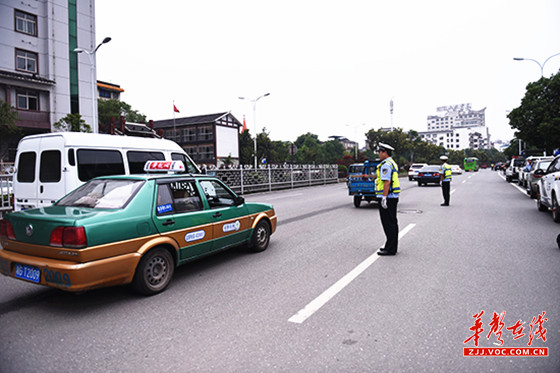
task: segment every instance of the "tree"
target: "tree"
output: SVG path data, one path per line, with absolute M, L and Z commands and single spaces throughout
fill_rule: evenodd
M 79 113 L 74 114 L 69 114 L 65 117 L 56 122 L 53 126 L 59 130 L 69 132 L 92 132 L 91 127 L 84 121 Z
M 245 165 L 249 165 L 253 163 L 254 142 L 250 135 L 249 130 L 246 130 L 241 133 L 240 138 L 240 150 L 239 148 L 240 156 L 240 164 Z
M 108 100 L 104 99 L 98 99 L 98 109 L 99 123 L 106 126 L 110 125 L 112 119 L 118 121 L 121 116 L 124 116 L 127 122 L 138 123 L 146 123 L 146 116 L 142 114 L 135 110 L 132 110 L 131 105 L 130 105 L 123 101 L 111 99 Z
M 537 81 L 528 84 L 526 93 L 519 107 L 511 111 L 508 116 L 512 128 L 517 130 L 515 134 L 518 139 L 520 139 L 530 146 L 543 149 L 549 154 L 560 145 L 560 72 L 549 78 L 542 78 Z
M 17 143 L 17 141 L 21 136 L 21 129 L 15 125 L 17 118 L 17 112 L 6 102 L 0 100 L 0 159 L 4 159 L 8 156 L 9 148 L 11 143 Z

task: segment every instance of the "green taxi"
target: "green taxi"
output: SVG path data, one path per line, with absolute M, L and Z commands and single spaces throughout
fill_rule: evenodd
M 17 279 L 70 291 L 82 291 L 95 288 L 131 283 L 134 289 L 142 294 L 151 295 L 165 290 L 171 280 L 176 266 L 231 247 L 245 245 L 252 251 L 263 251 L 268 247 L 270 235 L 276 231 L 277 219 L 273 206 L 269 204 L 246 202 L 217 178 L 204 175 L 180 174 L 148 174 L 143 175 L 111 176 L 93 179 L 62 198 L 51 206 L 7 214 L 0 222 L 0 273 Z M 179 162 L 147 161 L 146 170 L 173 170 Z

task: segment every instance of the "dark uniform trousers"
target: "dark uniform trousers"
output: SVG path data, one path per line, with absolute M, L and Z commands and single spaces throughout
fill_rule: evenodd
M 398 198 L 387 198 L 387 209 L 381 208 L 381 201 L 379 204 L 380 217 L 385 235 L 386 235 L 386 242 L 384 247 L 385 251 L 392 253 L 396 253 L 398 246 L 398 236 L 399 232 L 397 214 L 397 210 Z
M 446 205 L 449 205 L 450 201 L 450 186 L 451 182 L 449 181 L 442 181 L 441 186 L 442 184 L 442 190 L 443 194 L 444 202 Z

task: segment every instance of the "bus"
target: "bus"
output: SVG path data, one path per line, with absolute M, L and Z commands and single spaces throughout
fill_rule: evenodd
M 464 170 L 465 172 L 474 171 L 478 171 L 479 169 L 478 158 L 474 157 L 466 157 L 468 158 L 464 158 Z

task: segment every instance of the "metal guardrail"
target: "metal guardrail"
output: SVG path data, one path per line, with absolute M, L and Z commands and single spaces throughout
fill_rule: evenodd
M 272 166 L 262 167 L 256 170 L 253 168 L 221 169 L 211 170 L 207 174 L 217 177 L 226 183 L 231 189 L 240 194 L 244 194 L 284 189 L 291 189 L 301 187 L 334 183 L 338 182 L 338 165 L 304 165 Z M 1 196 L 0 215 L 13 210 L 13 189 L 12 187 L 13 175 L 10 174 L 0 175 L 0 188 Z
M 243 194 L 284 189 L 291 189 L 300 187 L 325 184 L 338 182 L 338 166 L 336 165 L 303 165 L 271 166 L 261 167 L 256 170 L 252 167 L 248 168 L 228 169 L 219 169 L 207 171 L 209 175 L 215 176 L 223 181 L 232 189 L 237 193 Z
M 0 174 L 0 215 L 13 210 L 13 186 L 12 188 L 13 174 Z

